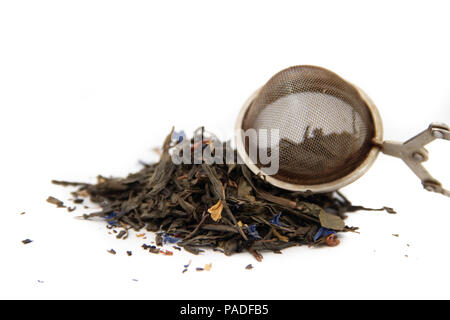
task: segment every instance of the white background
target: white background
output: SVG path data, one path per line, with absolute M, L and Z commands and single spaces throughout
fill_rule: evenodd
M 202 124 L 225 140 L 232 139 L 235 118 L 247 97 L 279 70 L 292 65 L 311 64 L 329 68 L 365 90 L 378 106 L 383 119 L 386 139 L 404 141 L 424 129 L 433 121 L 450 122 L 450 7 L 446 1 L 158 1 L 16 1 L 0 2 L 0 199 L 0 298 L 220 298 L 224 299 L 375 298 L 450 298 L 449 199 L 423 190 L 419 181 L 400 160 L 381 155 L 368 174 L 342 191 L 355 203 L 373 207 L 390 206 L 399 211 L 397 215 L 375 212 L 351 213 L 346 224 L 360 227 L 360 234 L 344 234 L 337 248 L 291 248 L 280 255 L 265 253 L 263 262 L 259 263 L 246 253 L 230 257 L 210 252 L 198 256 L 176 251 L 172 257 L 150 254 L 139 247 L 146 241 L 133 236 L 123 242 L 108 234 L 103 223 L 76 220 L 72 218 L 88 211 L 81 208 L 71 213 L 44 202 L 49 194 L 66 201 L 70 190 L 51 185 L 50 179 L 94 181 L 97 174 L 120 176 L 139 169 L 138 160 L 156 160 L 151 149 L 160 144 L 172 125 L 189 133 Z M 440 141 L 429 145 L 430 160 L 427 166 L 438 179 L 450 186 L 449 161 L 450 142 Z M 202 267 L 212 262 L 211 272 L 194 272 L 195 267 Z M 182 275 L 183 266 L 192 258 L 192 264 L 188 272 Z M 35 241 L 24 246 L 20 241 L 27 238 Z M 255 265 L 253 271 L 244 269 L 249 262 Z M 115 256 L 106 252 L 110 247 L 118 251 Z M 125 250 L 133 250 L 133 257 L 126 256 Z

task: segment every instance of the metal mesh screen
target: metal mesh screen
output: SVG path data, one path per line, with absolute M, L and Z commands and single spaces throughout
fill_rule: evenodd
M 371 113 L 356 88 L 332 72 L 322 68 L 311 66 L 297 66 L 283 70 L 271 78 L 260 91 L 245 114 L 242 126 L 243 130 L 252 129 L 279 129 L 279 141 L 270 141 L 269 150 L 278 149 L 279 159 L 279 172 L 273 177 L 279 180 L 294 184 L 305 185 L 311 185 L 331 182 L 348 174 L 357 168 L 365 159 L 372 146 L 371 141 L 374 135 L 374 126 Z M 245 140 L 245 145 L 248 152 L 252 142 Z M 261 168 L 263 167 L 256 159 L 256 164 Z M 261 139 L 256 147 L 260 147 Z

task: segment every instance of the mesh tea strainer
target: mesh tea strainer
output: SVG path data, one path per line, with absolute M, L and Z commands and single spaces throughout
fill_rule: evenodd
M 437 138 L 450 140 L 450 129 L 446 124 L 432 123 L 429 128 L 403 143 L 383 141 L 382 121 L 375 105 L 363 91 L 332 72 L 323 68 L 314 66 L 294 66 L 279 72 L 251 96 L 242 108 L 237 120 L 235 134 L 237 150 L 240 157 L 253 172 L 275 186 L 288 190 L 319 193 L 337 190 L 361 177 L 375 161 L 379 151 L 402 159 L 421 180 L 425 189 L 450 196 L 450 191 L 444 189 L 441 184 L 428 173 L 421 163 L 428 159 L 428 152 L 423 146 Z M 261 149 L 261 139 L 252 140 L 245 134 L 250 128 L 256 131 L 277 129 L 278 134 L 276 141 L 265 142 L 267 151 L 277 155 L 278 171 L 274 174 L 268 174 L 265 166 L 257 159 L 250 156 L 252 148 Z

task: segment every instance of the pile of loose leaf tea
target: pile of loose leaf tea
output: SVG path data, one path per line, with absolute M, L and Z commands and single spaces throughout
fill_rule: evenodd
M 164 243 L 172 243 L 194 254 L 199 254 L 205 247 L 221 251 L 228 255 L 248 250 L 258 261 L 262 259 L 261 251 L 272 251 L 278 253 L 285 248 L 302 245 L 319 245 L 324 244 L 332 246 L 339 244 L 337 233 L 357 230 L 344 224 L 345 213 L 367 208 L 354 206 L 339 192 L 320 194 L 308 194 L 280 189 L 267 183 L 261 178 L 253 174 L 245 165 L 223 161 L 207 164 L 202 157 L 202 152 L 192 152 L 190 163 L 175 164 L 170 154 L 181 144 L 187 145 L 193 150 L 208 151 L 214 156 L 230 153 L 228 145 L 219 141 L 213 136 L 208 137 L 202 127 L 194 133 L 193 139 L 189 139 L 172 131 L 164 141 L 159 162 L 152 164 L 144 164 L 143 169 L 124 178 L 107 178 L 100 175 L 96 184 L 53 181 L 53 183 L 68 186 L 76 186 L 77 190 L 73 194 L 79 203 L 81 198 L 89 197 L 92 202 L 99 204 L 101 211 L 84 215 L 85 219 L 101 217 L 109 224 L 123 229 L 121 235 L 131 228 L 137 231 L 145 229 L 156 233 L 156 244 L 160 246 Z M 231 150 L 232 156 L 237 157 L 235 150 Z M 159 251 L 156 248 L 149 246 L 150 250 Z

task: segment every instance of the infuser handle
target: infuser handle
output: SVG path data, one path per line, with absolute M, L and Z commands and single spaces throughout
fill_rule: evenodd
M 421 163 L 428 160 L 428 151 L 423 147 L 436 139 L 441 139 L 450 140 L 450 128 L 446 124 L 440 123 L 432 123 L 427 129 L 403 143 L 389 141 L 385 141 L 380 145 L 382 152 L 388 155 L 401 158 L 408 166 L 421 180 L 423 186 L 426 190 L 443 194 L 450 197 L 450 191 L 443 188 L 440 182 L 432 177 Z

